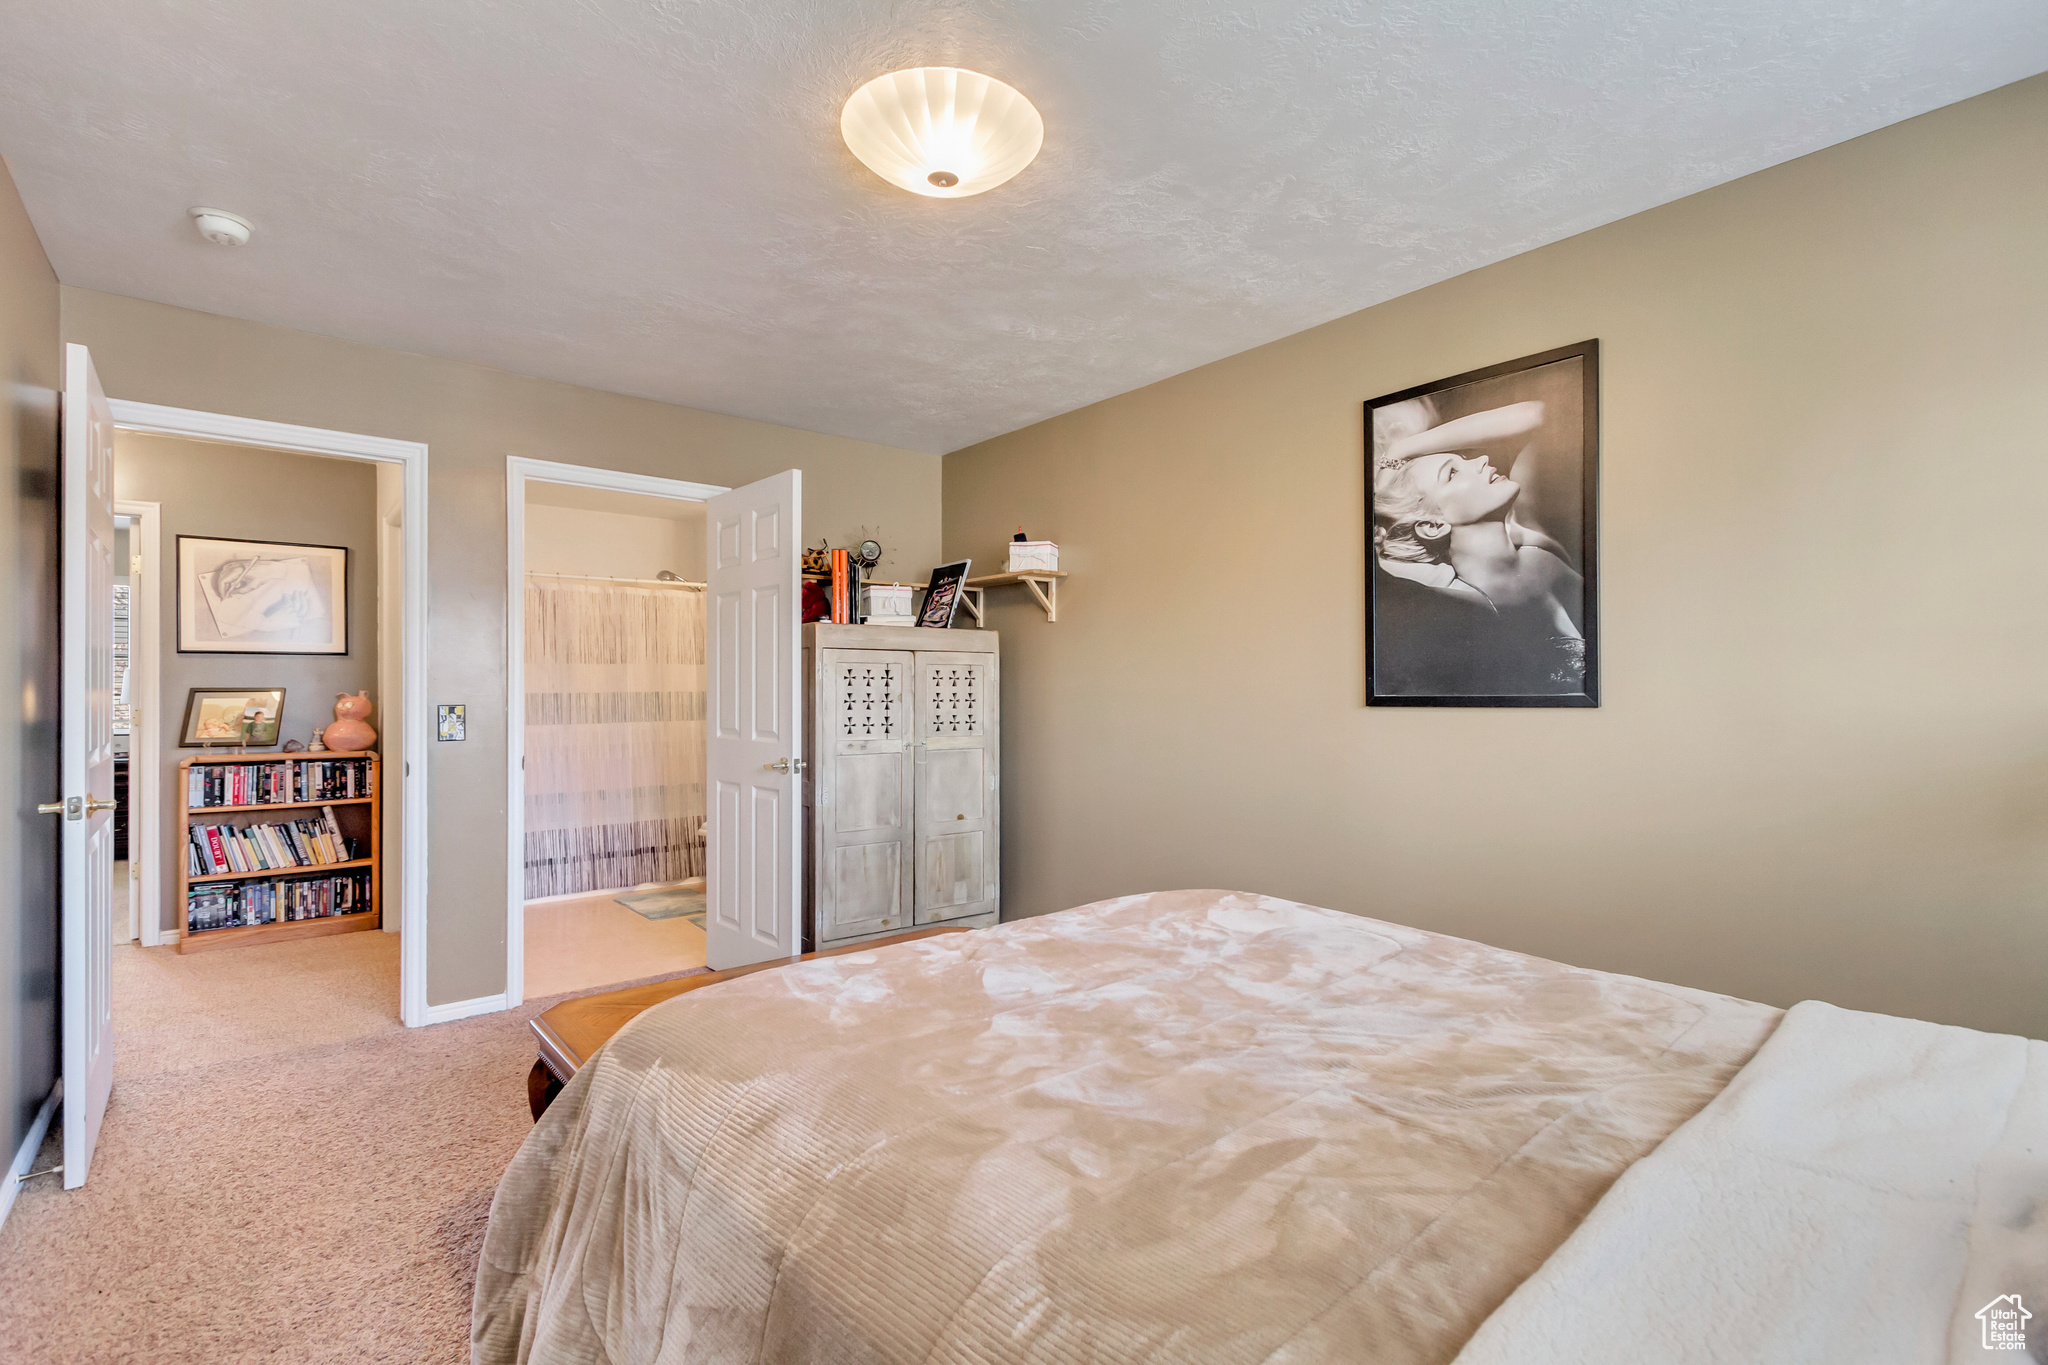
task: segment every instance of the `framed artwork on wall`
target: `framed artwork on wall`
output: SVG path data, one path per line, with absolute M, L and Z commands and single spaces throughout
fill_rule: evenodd
M 348 549 L 339 546 L 303 545 L 178 535 L 177 539 L 178 653 L 342 655 L 347 653 Z
M 1597 550 L 1598 342 L 1587 341 L 1390 394 L 1365 403 L 1367 600 L 1366 701 L 1369 706 L 1590 707 L 1598 705 Z
M 181 747 L 241 746 L 260 747 L 278 743 L 285 692 L 284 688 L 191 688 L 179 740 Z

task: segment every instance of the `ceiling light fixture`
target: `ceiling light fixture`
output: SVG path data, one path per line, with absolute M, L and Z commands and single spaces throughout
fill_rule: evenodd
M 227 246 L 247 245 L 251 235 L 251 225 L 239 216 L 215 209 L 194 206 L 189 212 L 201 236 L 213 244 Z
M 981 193 L 1011 180 L 1034 160 L 1043 143 L 1044 122 L 1030 102 L 1011 86 L 982 74 L 953 67 L 924 67 L 899 71 L 873 79 L 854 93 L 842 111 L 841 132 L 849 148 L 868 167 L 890 183 L 925 197 L 960 198 Z

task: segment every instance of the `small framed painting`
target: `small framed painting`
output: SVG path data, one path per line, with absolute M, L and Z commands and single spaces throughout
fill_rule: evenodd
M 916 626 L 943 629 L 951 626 L 959 604 L 962 588 L 972 561 L 964 560 L 935 568 L 932 572 L 925 600 L 916 622 Z
M 348 549 L 336 546 L 306 545 L 178 535 L 177 540 L 178 653 L 338 655 L 347 654 Z
M 1598 342 L 1587 341 L 1387 395 L 1365 404 L 1367 609 L 1366 698 L 1367 705 L 1486 707 L 1592 707 L 1598 705 L 1597 551 Z
M 239 746 L 262 747 L 278 743 L 285 692 L 284 688 L 232 689 L 191 688 L 179 739 L 181 747 Z

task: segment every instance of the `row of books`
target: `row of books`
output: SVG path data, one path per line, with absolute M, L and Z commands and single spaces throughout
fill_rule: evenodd
M 301 801 L 321 801 L 367 797 L 373 794 L 374 768 L 367 760 L 301 760 L 294 765 L 300 774 L 296 789 L 301 793 L 293 799 Z
M 193 825 L 188 827 L 188 872 L 192 875 L 260 872 L 351 861 L 350 843 L 340 832 L 332 807 L 323 807 L 321 817 L 242 827 L 231 825 Z
M 366 870 L 327 877 L 194 886 L 189 890 L 186 910 L 187 932 L 196 933 L 214 929 L 306 920 L 358 913 L 372 908 L 370 873 Z
M 188 770 L 186 801 L 188 808 L 300 803 L 372 796 L 374 781 L 372 765 L 364 759 L 316 760 L 304 759 L 290 762 L 195 765 Z

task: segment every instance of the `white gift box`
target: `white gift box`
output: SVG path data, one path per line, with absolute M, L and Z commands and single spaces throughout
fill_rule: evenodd
M 864 584 L 861 595 L 861 614 L 871 624 L 914 624 L 914 600 L 916 589 L 913 585 L 895 584 Z
M 1011 541 L 1008 546 L 1008 571 L 1013 573 L 1037 570 L 1057 571 L 1058 545 L 1050 541 Z

